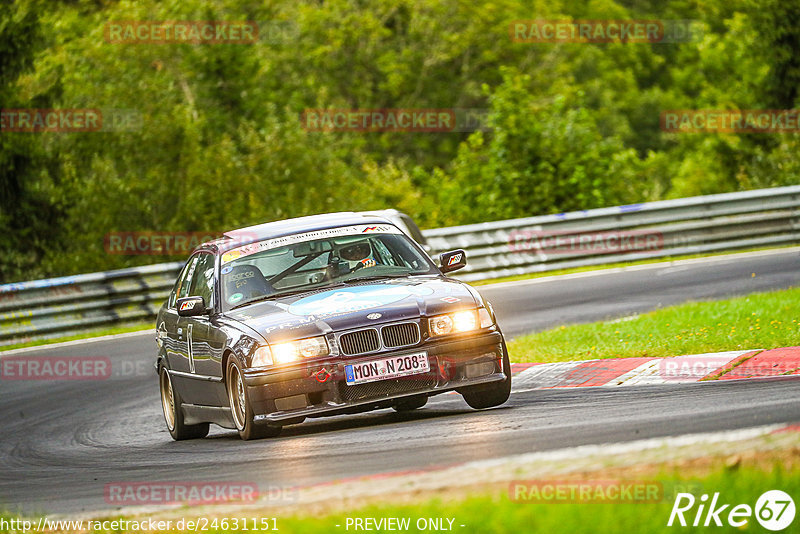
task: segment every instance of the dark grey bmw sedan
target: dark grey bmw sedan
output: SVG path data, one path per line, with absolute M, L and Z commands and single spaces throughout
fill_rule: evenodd
M 354 213 L 335 213 L 268 223 L 226 233 L 221 238 L 198 247 L 185 264 L 170 295 L 157 314 L 157 368 L 165 422 L 174 440 L 205 437 L 210 423 L 237 430 L 244 440 L 277 435 L 284 425 L 301 423 L 306 417 L 344 414 L 384 408 L 406 411 L 422 407 L 431 395 L 456 390 L 473 409 L 489 408 L 504 403 L 510 395 L 511 375 L 506 345 L 491 306 L 470 286 L 445 275 L 467 264 L 464 250 L 441 253 L 439 268 L 425 251 L 387 218 Z

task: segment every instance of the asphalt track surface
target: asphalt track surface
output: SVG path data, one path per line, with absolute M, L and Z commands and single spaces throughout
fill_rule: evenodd
M 156 377 L 151 366 L 155 352 L 154 336 L 150 333 L 28 351 L 26 355 L 59 356 L 106 356 L 127 366 L 121 376 L 101 381 L 0 381 L 0 509 L 33 513 L 72 513 L 115 508 L 103 500 L 104 485 L 111 482 L 150 481 L 240 481 L 257 483 L 260 488 L 310 485 L 355 476 L 424 469 L 476 460 L 583 445 L 624 442 L 633 440 L 800 421 L 800 380 L 791 378 L 619 388 L 592 388 L 514 392 L 509 402 L 500 408 L 478 412 L 469 409 L 458 394 L 435 396 L 424 409 L 406 415 L 387 410 L 352 416 L 308 420 L 301 425 L 287 427 L 279 438 L 242 443 L 234 432 L 215 428 L 207 439 L 173 443 L 165 429 L 159 401 Z M 796 251 L 656 267 L 639 267 L 620 272 L 564 277 L 481 288 L 493 303 L 506 334 L 514 335 L 555 325 L 624 316 L 693 299 L 713 299 L 800 284 L 800 254 Z

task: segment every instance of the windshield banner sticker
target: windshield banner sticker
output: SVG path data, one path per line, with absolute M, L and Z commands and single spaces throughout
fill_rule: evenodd
M 387 224 L 383 225 L 358 225 L 334 228 L 274 238 L 238 247 L 223 254 L 221 260 L 225 264 L 239 258 L 245 257 L 258 252 L 297 243 L 330 237 L 357 235 L 368 233 L 402 234 L 402 231 L 393 225 Z

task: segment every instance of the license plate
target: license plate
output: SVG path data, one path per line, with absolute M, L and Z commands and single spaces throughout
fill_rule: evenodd
M 353 385 L 405 376 L 427 372 L 430 368 L 426 351 L 417 353 L 394 356 L 389 358 L 345 365 L 345 376 L 347 385 Z

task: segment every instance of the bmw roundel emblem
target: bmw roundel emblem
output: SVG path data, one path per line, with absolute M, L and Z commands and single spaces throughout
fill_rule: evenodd
M 375 320 L 380 318 L 383 315 L 380 313 L 371 313 L 366 316 L 366 317 L 371 320 Z

